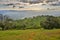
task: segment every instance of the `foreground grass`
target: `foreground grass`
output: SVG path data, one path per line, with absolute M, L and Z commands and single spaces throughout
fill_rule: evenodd
M 57 30 L 53 29 L 55 30 L 43 30 L 37 29 L 33 29 L 31 30 L 10 30 L 4 31 L 0 31 L 0 40 L 60 40 L 60 29 L 55 29 Z

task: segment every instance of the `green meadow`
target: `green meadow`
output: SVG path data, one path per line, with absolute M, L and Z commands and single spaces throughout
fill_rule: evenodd
M 0 31 L 0 40 L 60 40 L 60 29 L 47 30 L 41 29 L 28 29 L 30 30 L 26 29 L 28 30 L 12 30 Z

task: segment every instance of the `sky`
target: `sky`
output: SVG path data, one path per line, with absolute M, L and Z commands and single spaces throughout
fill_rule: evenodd
M 6 0 L 0 0 L 0 2 L 3 1 L 8 1 Z M 36 0 L 30 0 L 33 1 L 38 1 Z M 14 1 L 18 1 L 20 0 L 16 0 Z M 11 1 L 12 1 L 13 0 L 11 0 Z M 21 0 L 21 1 L 22 1 L 23 0 Z M 53 1 L 54 0 L 52 0 L 52 1 Z
M 0 0 L 1 1 L 7 1 L 5 0 Z M 36 0 L 30 0 L 33 1 L 38 1 Z

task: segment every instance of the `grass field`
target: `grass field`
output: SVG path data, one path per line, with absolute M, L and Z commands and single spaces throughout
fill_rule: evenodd
M 60 40 L 60 29 L 48 30 L 44 30 L 36 29 L 32 29 L 30 30 L 12 30 L 0 31 L 0 40 Z

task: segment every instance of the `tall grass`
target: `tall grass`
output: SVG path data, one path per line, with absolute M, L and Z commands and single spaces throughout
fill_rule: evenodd
M 32 30 L 12 30 L 0 31 L 0 40 L 60 40 L 60 29 L 48 30 L 35 29 L 30 29 Z

